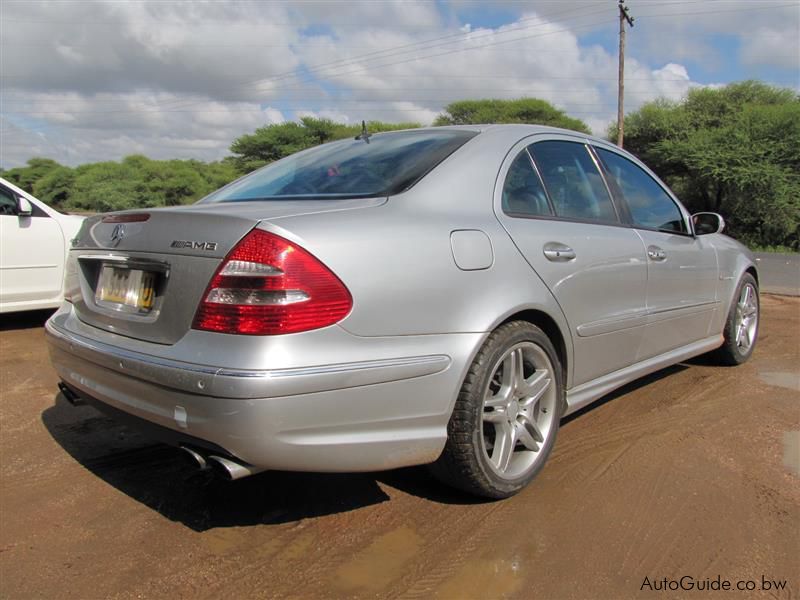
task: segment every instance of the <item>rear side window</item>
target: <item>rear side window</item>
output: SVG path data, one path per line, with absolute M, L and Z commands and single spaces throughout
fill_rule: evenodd
M 532 152 L 557 216 L 572 219 L 617 223 L 618 219 L 613 204 L 601 175 L 584 144 L 561 141 L 542 141 L 529 146 Z
M 515 215 L 532 216 L 552 216 L 552 214 L 543 185 L 533 166 L 532 162 L 527 150 L 523 150 L 515 159 L 509 169 L 504 183 L 502 199 L 502 205 L 504 212 Z
M 207 203 L 245 201 L 249 200 L 342 198 L 387 196 L 405 191 L 470 139 L 478 132 L 458 130 L 426 130 L 378 134 L 369 137 L 368 141 L 352 138 L 322 145 L 271 164 L 214 193 L 200 202 Z
M 670 232 L 688 233 L 686 223 L 680 210 L 673 200 L 657 182 L 639 166 L 618 154 L 601 148 L 596 148 L 598 154 L 621 190 L 630 210 L 634 225 L 647 228 Z

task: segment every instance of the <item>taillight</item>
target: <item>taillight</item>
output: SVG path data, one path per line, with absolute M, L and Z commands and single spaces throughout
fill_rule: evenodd
M 344 284 L 322 263 L 304 249 L 281 237 L 255 228 L 231 251 L 213 277 L 195 316 L 192 328 L 234 334 L 267 335 L 302 332 L 332 325 L 345 317 L 352 309 L 352 298 Z

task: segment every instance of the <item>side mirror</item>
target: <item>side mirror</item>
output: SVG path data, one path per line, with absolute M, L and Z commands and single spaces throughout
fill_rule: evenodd
M 33 210 L 33 208 L 29 200 L 21 196 L 17 197 L 17 216 L 22 217 L 31 217 Z
M 722 216 L 716 213 L 708 212 L 703 212 L 692 215 L 692 221 L 695 235 L 703 235 L 722 232 L 725 226 L 724 220 Z

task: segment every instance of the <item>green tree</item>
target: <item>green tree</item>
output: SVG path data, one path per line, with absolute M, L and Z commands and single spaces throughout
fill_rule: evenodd
M 227 157 L 223 160 L 209 163 L 196 163 L 196 169 L 205 181 L 206 187 L 205 195 L 220 188 L 230 182 L 238 178 L 241 174 L 237 167 L 233 157 Z
M 314 141 L 308 129 L 300 123 L 292 122 L 285 123 L 268 125 L 257 129 L 254 133 L 241 136 L 234 141 L 230 148 L 231 152 L 238 156 L 237 165 L 242 172 L 248 172 L 283 157 L 314 145 Z
M 27 166 L 23 167 L 19 167 L 3 171 L 2 175 L 5 179 L 29 193 L 33 193 L 35 183 L 51 171 L 61 167 L 59 163 L 51 159 L 38 157 L 34 157 L 27 161 Z
M 191 203 L 224 185 L 237 177 L 237 170 L 228 162 L 206 164 L 196 160 L 153 160 L 141 155 L 131 155 L 118 162 L 106 162 L 83 165 L 73 170 L 73 180 L 66 205 L 67 209 L 96 211 L 101 212 L 131 208 L 147 208 Z
M 246 173 L 299 151 L 326 142 L 358 135 L 361 130 L 361 125 L 350 125 L 339 123 L 326 119 L 304 117 L 298 122 L 289 122 L 268 125 L 257 129 L 254 133 L 241 136 L 234 141 L 230 148 L 235 157 L 235 164 L 241 173 Z M 367 125 L 369 131 L 375 133 L 394 130 L 415 128 L 421 126 L 417 123 L 387 123 L 371 120 Z
M 465 100 L 450 103 L 445 108 L 445 112 L 438 116 L 433 125 L 450 125 L 502 123 L 517 123 L 536 124 L 564 128 L 586 133 L 590 133 L 588 126 L 581 120 L 569 116 L 563 111 L 544 100 L 533 98 L 522 98 L 513 100 L 491 99 Z
M 195 160 L 153 160 L 141 155 L 131 155 L 118 162 L 89 163 L 73 168 L 63 166 L 49 159 L 34 158 L 29 161 L 27 166 L 4 171 L 2 175 L 53 207 L 66 210 L 103 211 L 175 205 L 191 203 L 232 181 L 241 174 L 231 157 L 222 161 L 207 163 Z
M 798 247 L 798 229 L 800 225 L 800 98 L 795 92 L 753 81 L 745 81 L 717 89 L 692 89 L 683 102 L 654 101 L 626 117 L 625 146 L 650 166 L 676 193 L 691 211 L 712 211 L 721 213 L 726 220 L 730 234 L 749 244 Z M 608 134 L 614 139 L 616 132 L 612 125 Z
M 58 209 L 62 207 L 69 201 L 75 181 L 76 175 L 74 170 L 65 166 L 60 166 L 49 171 L 42 177 L 34 182 L 32 192 L 34 196 L 51 206 Z

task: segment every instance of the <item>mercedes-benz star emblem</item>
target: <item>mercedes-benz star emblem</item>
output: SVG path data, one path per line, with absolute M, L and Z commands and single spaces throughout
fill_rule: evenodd
M 110 245 L 115 248 L 121 241 L 125 237 L 125 232 L 124 225 L 120 224 L 117 224 L 112 231 L 110 238 Z

